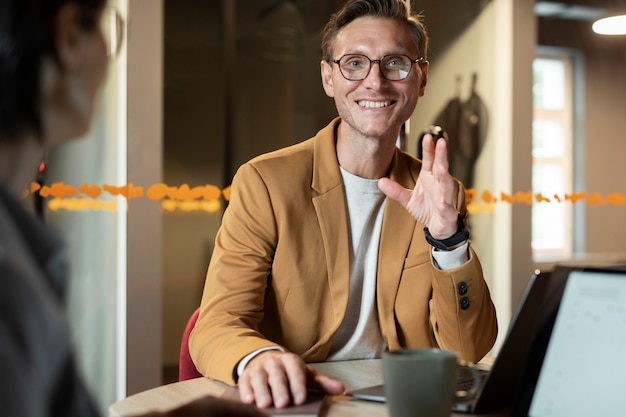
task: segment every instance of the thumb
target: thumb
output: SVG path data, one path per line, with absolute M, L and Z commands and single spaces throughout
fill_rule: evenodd
M 328 393 L 334 395 L 339 395 L 345 393 L 345 387 L 343 383 L 339 381 L 321 373 L 311 368 L 307 367 L 308 372 L 307 378 L 309 382 L 307 385 L 311 388 L 319 389 L 323 392 Z
M 387 178 L 381 178 L 378 182 L 378 189 L 382 192 L 388 197 L 396 201 L 406 208 L 409 202 L 411 194 L 411 190 L 406 189 L 396 182 L 391 180 Z
M 345 393 L 345 387 L 343 383 L 339 381 L 322 374 L 318 374 L 315 379 L 317 384 L 321 390 L 329 394 L 335 395 L 339 395 Z

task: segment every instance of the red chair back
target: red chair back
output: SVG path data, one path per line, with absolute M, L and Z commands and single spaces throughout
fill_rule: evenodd
M 182 381 L 203 376 L 197 369 L 190 355 L 188 343 L 190 334 L 194 327 L 199 315 L 200 308 L 197 308 L 190 317 L 184 330 L 181 342 L 179 361 L 179 381 Z

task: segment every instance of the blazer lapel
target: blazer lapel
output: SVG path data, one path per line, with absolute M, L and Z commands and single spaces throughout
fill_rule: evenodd
M 319 342 L 311 348 L 310 352 L 330 348 L 331 337 L 339 327 L 347 307 L 349 291 L 349 257 L 348 228 L 346 214 L 346 207 L 343 184 L 337 161 L 335 146 L 335 129 L 340 119 L 336 119 L 319 133 L 314 146 L 314 153 L 312 187 L 317 195 L 312 199 L 320 226 L 327 264 L 328 280 L 332 302 L 328 307 L 334 309 L 334 322 L 322 327 L 331 330 L 322 336 Z
M 379 318 L 384 340 L 388 342 L 398 340 L 395 322 L 394 304 L 406 256 L 416 227 L 416 221 L 399 203 L 387 198 L 383 221 L 379 250 L 379 255 L 377 271 L 377 286 Z M 413 174 L 409 169 L 406 159 L 402 155 L 398 149 L 396 151 L 392 165 L 390 178 L 408 189 L 414 189 L 417 173 Z M 397 346 L 388 346 L 392 349 Z

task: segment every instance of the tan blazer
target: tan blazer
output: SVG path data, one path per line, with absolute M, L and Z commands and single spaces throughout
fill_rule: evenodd
M 216 238 L 215 247 L 207 274 L 199 319 L 190 338 L 190 352 L 199 371 L 209 377 L 233 384 L 236 365 L 245 355 L 263 347 L 281 346 L 300 355 L 307 362 L 324 361 L 327 357 L 333 336 L 342 322 L 347 306 L 349 290 L 349 255 L 348 228 L 344 190 L 335 150 L 335 131 L 340 120 L 336 119 L 313 138 L 293 146 L 260 156 L 241 166 L 233 180 L 231 199 Z M 390 349 L 405 347 L 438 347 L 457 351 L 462 359 L 477 362 L 491 349 L 497 334 L 496 314 L 477 257 L 470 248 L 470 260 L 459 268 L 443 271 L 436 269 L 431 261 L 431 248 L 425 241 L 423 227 L 398 203 L 388 199 L 385 209 L 380 242 L 376 293 L 379 321 L 383 338 Z M 391 178 L 411 190 L 414 186 L 420 169 L 420 161 L 397 149 L 392 163 Z M 457 200 L 460 213 L 466 217 L 463 189 L 459 187 Z

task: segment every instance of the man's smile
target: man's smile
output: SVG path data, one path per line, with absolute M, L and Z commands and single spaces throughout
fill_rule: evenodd
M 386 107 L 392 104 L 394 102 L 390 101 L 374 101 L 360 100 L 362 101 L 357 101 L 357 104 L 362 107 L 369 108 L 381 108 Z

